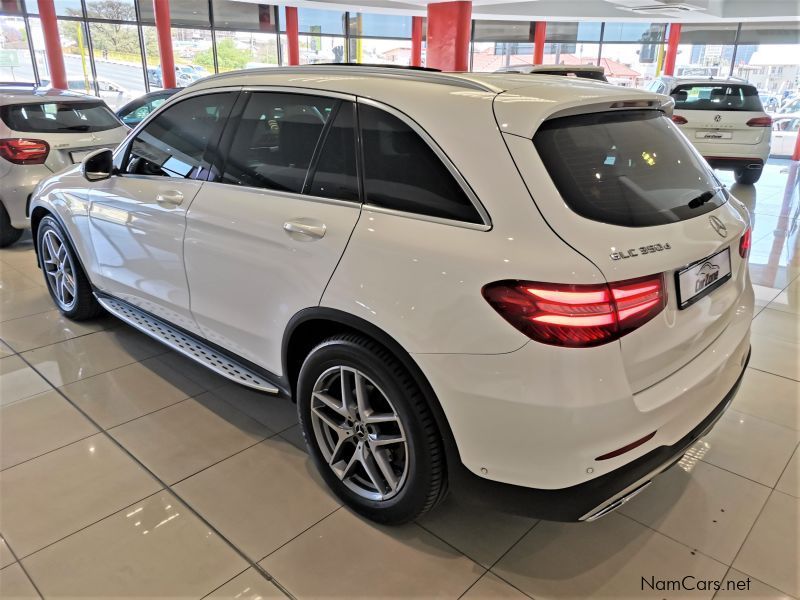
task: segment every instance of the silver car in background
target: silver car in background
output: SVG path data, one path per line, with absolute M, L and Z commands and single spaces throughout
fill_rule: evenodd
M 25 229 L 30 227 L 28 209 L 30 195 L 40 180 L 80 161 L 89 153 L 100 148 L 115 148 L 127 135 L 128 130 L 101 99 L 62 90 L 25 88 L 17 86 L 0 86 L 0 248 L 17 242 Z

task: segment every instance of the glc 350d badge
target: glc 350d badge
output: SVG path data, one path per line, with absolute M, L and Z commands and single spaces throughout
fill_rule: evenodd
M 662 244 L 657 244 L 649 245 L 623 250 L 618 250 L 612 246 L 610 256 L 611 260 L 618 260 L 630 258 L 671 249 L 671 243 L 666 243 Z

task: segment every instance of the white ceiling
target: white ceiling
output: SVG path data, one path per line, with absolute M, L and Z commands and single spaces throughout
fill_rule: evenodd
M 473 19 L 544 20 L 610 20 L 619 21 L 630 20 L 660 22 L 670 21 L 699 22 L 800 20 L 800 0 L 522 0 L 472 0 Z M 424 15 L 425 7 L 436 0 L 286 0 L 289 5 L 313 8 L 403 14 Z M 260 0 L 239 0 L 255 2 Z

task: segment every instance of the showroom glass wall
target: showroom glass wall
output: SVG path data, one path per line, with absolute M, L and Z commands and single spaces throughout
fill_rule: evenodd
M 123 99 L 160 86 L 160 63 L 151 0 L 55 0 L 70 86 L 100 95 L 114 106 Z M 170 0 L 174 55 L 180 86 L 207 73 L 286 63 L 285 9 L 273 5 L 229 0 Z M 748 79 L 769 93 L 784 94 L 797 90 L 800 66 L 800 24 L 795 22 L 773 23 L 683 24 L 676 64 L 676 75 L 734 75 Z M 610 80 L 615 84 L 642 87 L 660 71 L 668 26 L 662 23 L 583 21 L 585 22 L 547 22 L 544 63 L 600 64 Z M 403 16 L 298 8 L 301 63 L 354 62 L 408 65 L 411 52 L 411 17 Z M 0 81 L 49 81 L 36 0 L 3 0 L 0 4 Z M 533 63 L 534 22 L 530 21 L 474 20 L 470 64 L 473 71 L 493 71 L 503 67 Z

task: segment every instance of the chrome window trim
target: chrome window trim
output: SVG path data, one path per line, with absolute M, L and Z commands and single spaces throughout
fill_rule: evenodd
M 364 203 L 362 211 L 400 217 L 420 221 L 424 221 L 443 225 L 456 227 L 484 232 L 490 231 L 493 227 L 488 224 L 473 223 L 456 220 L 437 217 L 410 212 L 393 209 L 368 204 Z
M 336 199 L 280 190 L 274 190 L 253 186 L 240 185 L 218 181 L 217 182 L 207 181 L 203 181 L 202 183 L 215 186 L 227 186 L 252 192 L 275 196 L 282 198 L 297 200 L 304 200 L 316 203 L 342 206 L 361 209 L 362 204 L 356 201 Z
M 492 228 L 490 216 L 463 176 L 445 153 L 428 133 L 417 123 L 406 114 L 385 103 L 368 98 L 358 97 L 356 102 L 382 110 L 398 118 L 420 136 L 442 162 L 447 169 L 467 196 L 483 222 L 482 224 L 431 216 L 419 213 L 385 208 L 372 205 L 365 201 L 364 206 L 381 213 L 399 215 L 439 223 L 447 224 L 486 231 Z

